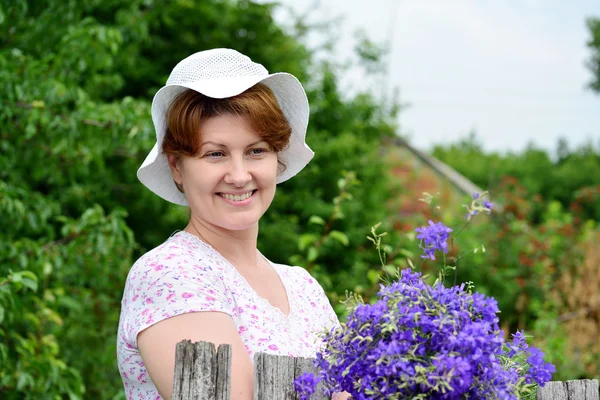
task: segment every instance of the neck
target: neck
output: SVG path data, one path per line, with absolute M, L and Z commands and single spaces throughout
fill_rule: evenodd
M 258 223 L 254 226 L 248 229 L 240 231 L 231 231 L 209 225 L 196 219 L 192 216 L 185 230 L 197 236 L 216 250 L 233 265 L 237 267 L 257 267 L 259 262 L 257 247 Z

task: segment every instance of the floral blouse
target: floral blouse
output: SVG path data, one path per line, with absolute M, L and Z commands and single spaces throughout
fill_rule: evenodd
M 167 241 L 145 254 L 134 264 L 129 273 L 123 295 L 117 342 L 118 365 L 124 384 L 127 399 L 162 399 L 147 372 L 137 346 L 137 334 L 161 320 L 189 312 L 212 311 L 226 313 L 233 318 L 239 334 L 251 358 L 258 352 L 299 357 L 314 357 L 321 343 L 317 334 L 340 324 L 323 290 L 304 268 L 271 263 L 286 289 L 290 310 L 287 316 L 256 293 L 241 274 L 223 257 L 209 245 L 190 233 L 180 231 L 171 236 Z

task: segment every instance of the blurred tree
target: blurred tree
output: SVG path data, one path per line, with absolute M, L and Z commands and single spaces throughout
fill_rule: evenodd
M 600 94 L 600 18 L 589 18 L 586 22 L 588 29 L 589 29 L 591 38 L 588 40 L 587 45 L 592 53 L 587 65 L 593 75 L 592 81 L 590 83 L 590 88 Z
M 571 149 L 565 139 L 559 139 L 555 156 L 550 154 L 531 145 L 519 153 L 510 152 L 505 154 L 484 151 L 476 136 L 472 135 L 453 144 L 434 147 L 433 155 L 441 161 L 447 163 L 476 184 L 489 189 L 492 195 L 505 177 L 511 176 L 519 180 L 526 189 L 528 198 L 533 199 L 535 194 L 540 196 L 543 202 L 535 202 L 531 216 L 533 223 L 540 223 L 546 203 L 556 199 L 567 209 L 575 199 L 579 189 L 600 184 L 600 149 L 590 143 Z M 580 216 L 584 219 L 596 219 L 600 212 L 600 205 L 589 208 Z

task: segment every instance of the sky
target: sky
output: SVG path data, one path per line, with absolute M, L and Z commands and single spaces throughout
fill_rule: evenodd
M 584 20 L 590 16 L 600 17 L 600 0 L 328 0 L 312 1 L 280 0 L 281 5 L 275 19 L 286 25 L 290 20 L 288 6 L 300 13 L 310 10 L 308 15 L 314 20 L 344 17 L 334 25 L 338 34 L 335 50 L 337 59 L 352 59 L 357 30 L 363 30 L 369 39 L 380 45 L 388 43 L 387 74 L 375 80 L 364 75 L 358 68 L 350 69 L 342 79 L 344 84 L 354 88 L 372 87 L 378 95 L 390 94 L 394 88 L 398 90 L 400 102 L 408 105 L 399 115 L 400 132 L 416 147 L 427 151 L 437 144 L 453 143 L 475 132 L 486 151 L 520 152 L 529 144 L 553 152 L 560 137 L 565 137 L 572 148 L 591 141 L 600 147 L 600 96 L 585 87 L 593 77 L 584 64 L 591 54 L 585 45 L 590 36 Z M 308 45 L 316 45 L 320 39 L 316 36 L 309 39 Z

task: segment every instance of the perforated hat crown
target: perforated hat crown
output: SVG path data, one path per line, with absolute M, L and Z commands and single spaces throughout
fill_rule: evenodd
M 152 117 L 156 132 L 156 143 L 137 172 L 138 179 L 153 192 L 168 201 L 182 205 L 188 205 L 186 198 L 175 186 L 166 156 L 162 151 L 162 144 L 166 131 L 166 114 L 173 100 L 186 89 L 192 89 L 206 96 L 219 99 L 236 96 L 261 81 L 271 89 L 292 130 L 289 145 L 277 155 L 286 166 L 286 170 L 278 175 L 276 183 L 280 183 L 292 177 L 302 170 L 315 155 L 305 142 L 309 113 L 308 101 L 303 87 L 293 75 L 284 72 L 270 74 L 262 65 L 254 62 L 248 57 L 232 49 L 213 49 L 195 53 L 179 62 L 172 71 L 165 85 L 155 95 L 152 102 Z

